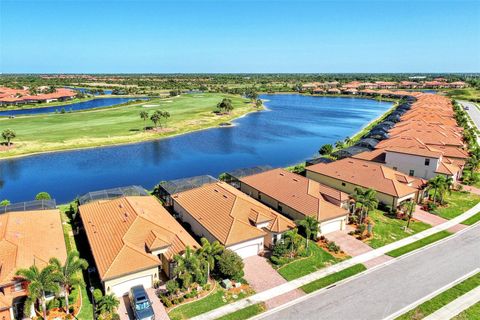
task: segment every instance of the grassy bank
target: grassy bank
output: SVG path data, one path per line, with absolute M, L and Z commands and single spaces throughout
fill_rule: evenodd
M 357 264 L 343 270 L 314 281 L 305 285 L 300 288 L 302 290 L 306 293 L 310 293 L 320 289 L 328 286 L 332 284 L 350 277 L 361 272 L 365 271 L 367 268 L 362 264 Z
M 446 194 L 445 201 L 446 205 L 439 207 L 433 211 L 434 213 L 443 218 L 448 219 L 452 219 L 468 210 L 473 207 L 480 202 L 480 196 L 472 193 L 460 191 L 452 191 L 451 194 Z
M 155 99 L 118 108 L 109 108 L 62 114 L 44 114 L 26 117 L 18 117 L 14 119 L 5 119 L 1 121 L 2 127 L 9 128 L 15 131 L 17 136 L 14 140 L 15 147 L 9 150 L 0 152 L 0 158 L 16 156 L 49 151 L 54 151 L 129 143 L 158 139 L 216 126 L 223 122 L 227 122 L 255 110 L 250 101 L 237 96 L 222 94 L 199 94 L 195 95 L 184 95 L 169 99 Z M 139 115 L 140 111 L 146 111 L 151 115 L 156 110 L 168 111 L 171 116 L 164 125 L 165 129 L 161 132 L 143 131 L 144 123 Z M 213 113 L 217 105 L 225 97 L 231 98 L 234 109 L 229 115 L 217 115 Z M 152 121 L 146 120 L 146 126 L 153 126 Z
M 458 298 L 469 291 L 479 286 L 480 286 L 480 273 L 477 274 L 467 279 L 455 286 L 447 290 L 424 303 L 412 310 L 395 319 L 399 320 L 403 320 L 422 319 L 427 316 Z
M 393 257 L 398 257 L 407 253 L 428 245 L 435 242 L 447 237 L 453 234 L 447 231 L 441 231 L 439 232 L 431 235 L 423 239 L 417 241 L 410 244 L 391 251 L 386 253 L 386 255 Z
M 260 304 L 255 304 L 232 313 L 221 317 L 215 320 L 243 320 L 248 319 L 265 311 L 266 307 L 263 303 L 258 303 Z
M 444 90 L 449 97 L 460 100 L 467 100 L 476 102 L 480 102 L 480 90 L 475 88 L 466 88 L 462 89 L 456 89 Z
M 478 213 L 477 213 L 473 216 L 467 219 L 460 224 L 467 225 L 472 225 L 480 221 L 480 212 Z

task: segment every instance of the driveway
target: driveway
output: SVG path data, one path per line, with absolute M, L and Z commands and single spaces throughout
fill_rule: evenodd
M 155 293 L 155 289 L 150 288 L 146 290 L 149 298 L 152 302 L 152 306 L 154 310 L 156 320 L 170 320 L 163 305 L 158 298 Z M 133 312 L 130 306 L 130 302 L 128 296 L 124 296 L 120 301 L 120 304 L 118 310 L 119 315 L 121 320 L 134 320 Z
M 348 228 L 345 230 L 335 231 L 325 235 L 325 238 L 336 243 L 348 256 L 354 257 L 365 253 L 373 250 L 372 248 L 362 241 L 356 239 L 355 237 L 348 235 L 348 233 L 352 228 Z M 393 259 L 388 256 L 384 255 L 368 261 L 363 264 L 368 268 L 371 268 L 382 263 L 391 259 Z
M 244 258 L 244 266 L 245 278 L 253 289 L 258 293 L 277 286 L 287 282 L 268 262 L 265 257 L 255 256 Z M 268 310 L 292 300 L 304 295 L 303 291 L 296 289 L 285 294 L 266 301 L 265 303 Z
M 449 221 L 448 220 L 434 214 L 432 214 L 426 211 L 422 210 L 420 206 L 417 205 L 415 210 L 413 214 L 413 218 L 415 219 L 431 225 L 434 226 L 441 224 L 447 221 Z M 448 231 L 453 233 L 457 232 L 466 228 L 466 226 L 459 224 L 458 225 L 451 227 Z

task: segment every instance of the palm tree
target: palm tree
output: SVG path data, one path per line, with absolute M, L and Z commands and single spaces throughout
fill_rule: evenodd
M 438 175 L 428 181 L 428 185 L 432 188 L 434 189 L 433 200 L 434 203 L 436 203 L 436 199 L 437 191 L 443 187 L 445 177 L 441 175 Z
M 79 258 L 79 254 L 77 251 L 73 251 L 68 254 L 66 259 L 65 264 L 62 265 L 60 261 L 56 258 L 51 258 L 49 262 L 53 266 L 55 267 L 55 271 L 58 273 L 59 279 L 59 284 L 63 289 L 65 296 L 65 301 L 66 313 L 69 314 L 69 294 L 71 289 L 75 286 L 79 286 L 83 287 L 85 285 L 82 277 L 81 276 L 81 271 L 86 269 L 89 266 L 86 260 Z
M 446 193 L 451 194 L 451 190 L 454 184 L 454 181 L 452 177 L 450 176 L 447 177 L 443 176 L 442 175 L 443 179 L 441 179 L 442 185 L 440 189 L 439 190 L 440 197 L 440 201 L 443 205 L 444 201 L 444 197 Z
M 351 138 L 347 136 L 344 140 L 346 146 L 348 146 L 352 143 L 352 139 Z
M 47 292 L 56 294 L 60 291 L 60 287 L 58 283 L 60 279 L 57 272 L 55 272 L 55 267 L 51 265 L 48 265 L 40 271 L 36 265 L 34 265 L 27 269 L 19 269 L 15 274 L 25 279 L 28 283 L 28 305 L 35 301 L 42 306 L 43 319 L 47 319 L 46 296 Z M 26 307 L 25 310 L 25 315 L 30 317 L 30 308 Z
M 155 128 L 157 128 L 157 124 L 161 119 L 162 115 L 161 117 L 161 111 L 158 110 L 156 111 L 151 115 L 150 119 L 154 124 Z
M 345 142 L 343 141 L 337 141 L 336 143 L 335 141 L 335 146 L 337 149 L 341 149 L 345 147 Z
M 372 189 L 367 189 L 364 194 L 363 203 L 366 210 L 366 216 L 368 217 L 369 212 L 372 210 L 376 209 L 378 206 L 378 201 L 376 195 L 376 191 Z
M 405 205 L 408 215 L 408 217 L 406 229 L 408 229 L 409 228 L 410 222 L 412 218 L 414 209 L 415 209 L 415 205 L 416 205 L 414 201 L 409 201 L 405 203 Z
M 300 246 L 301 238 L 298 234 L 298 230 L 299 229 L 295 228 L 294 229 L 287 231 L 283 234 L 283 239 L 287 247 L 290 252 L 290 257 L 293 257 L 294 255 L 298 250 Z
M 193 250 L 188 246 L 187 246 L 183 255 L 177 255 L 173 257 L 176 263 L 176 266 L 174 270 L 174 274 L 180 279 L 182 280 L 182 284 L 184 288 L 187 288 L 190 284 L 193 277 L 194 281 L 199 279 L 202 272 L 202 268 L 201 261 Z
M 225 248 L 217 241 L 213 241 L 211 244 L 206 238 L 201 238 L 201 245 L 202 245 L 200 249 L 198 249 L 198 255 L 204 259 L 207 263 L 207 282 L 210 277 L 210 273 L 211 267 L 215 266 L 215 261 L 221 253 Z
M 319 227 L 319 221 L 314 218 L 310 216 L 306 216 L 304 219 L 297 221 L 297 225 L 298 225 L 304 228 L 306 235 L 306 247 L 308 251 L 309 245 L 309 239 L 312 238 L 312 235 L 314 236 L 313 238 L 315 238 L 318 233 Z
M 148 120 L 149 116 L 148 112 L 144 110 L 143 109 L 140 113 L 140 117 L 144 122 L 144 127 L 143 129 L 145 132 L 146 128 L 146 120 Z
M 359 204 L 361 205 L 360 210 L 361 215 L 360 216 L 360 223 L 362 222 L 363 216 L 363 212 L 365 196 L 365 192 L 362 188 L 356 187 L 354 190 L 355 193 L 351 195 L 352 197 L 355 201 L 355 208 L 357 204 Z
M 7 145 L 9 148 L 11 144 L 11 140 L 15 138 L 16 137 L 16 133 L 12 130 L 10 129 L 5 129 L 2 133 L 2 137 L 7 141 Z
M 117 297 L 113 294 L 107 294 L 100 299 L 99 306 L 99 310 L 101 313 L 112 314 L 118 307 L 120 302 L 119 301 Z

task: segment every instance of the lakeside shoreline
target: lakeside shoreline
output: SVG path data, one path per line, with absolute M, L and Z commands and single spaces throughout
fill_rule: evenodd
M 46 154 L 102 148 L 116 147 L 167 139 L 182 135 L 210 129 L 226 127 L 220 124 L 227 122 L 232 122 L 246 116 L 251 113 L 262 111 L 271 111 L 264 103 L 261 109 L 257 109 L 253 106 L 248 110 L 238 115 L 233 116 L 226 119 L 218 119 L 212 123 L 206 124 L 198 128 L 173 133 L 169 133 L 159 136 L 155 133 L 148 133 L 144 132 L 133 136 L 121 136 L 105 138 L 95 138 L 101 141 L 93 141 L 81 146 L 76 147 L 74 141 L 71 145 L 61 146 L 53 146 L 47 150 L 21 153 L 9 155 L 4 155 L 0 153 L 0 161 L 41 155 Z M 316 95 L 304 94 L 296 92 L 281 94 L 296 94 L 304 96 L 321 97 L 356 98 L 361 98 L 374 101 L 385 102 L 394 102 L 391 108 L 378 117 L 369 122 L 353 135 L 352 138 L 356 137 L 373 124 L 386 116 L 396 108 L 399 99 L 390 99 L 386 101 L 381 101 L 365 96 L 339 95 Z M 121 108 L 124 104 L 105 107 L 103 107 L 86 110 L 80 110 L 75 113 L 98 112 L 106 109 Z M 303 163 L 300 162 L 286 167 L 294 166 Z M 136 103 L 127 106 L 138 106 Z M 236 126 L 233 122 L 229 127 Z M 266 103 L 268 100 L 263 99 Z M 269 93 L 272 94 L 279 94 L 277 93 Z M 29 115 L 28 117 L 33 117 Z

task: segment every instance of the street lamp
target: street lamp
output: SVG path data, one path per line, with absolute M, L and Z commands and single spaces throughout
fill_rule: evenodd
M 91 296 L 93 304 L 93 319 L 96 319 L 96 304 L 95 299 L 93 294 L 95 289 L 92 285 L 89 289 L 91 293 Z

